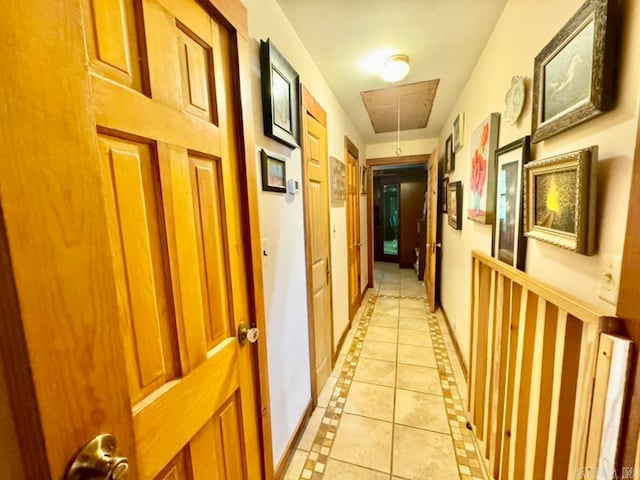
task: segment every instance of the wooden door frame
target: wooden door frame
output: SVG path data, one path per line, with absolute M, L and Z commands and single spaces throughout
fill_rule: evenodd
M 0 315 L 6 320 L 4 334 L 0 336 L 0 349 L 26 478 L 62 478 L 77 449 L 94 435 L 93 426 L 118 428 L 133 437 L 132 425 L 120 423 L 132 406 L 116 395 L 109 408 L 110 413 L 97 414 L 116 384 L 113 380 L 125 370 L 123 365 L 106 364 L 100 352 L 108 348 L 123 349 L 122 343 L 113 337 L 109 347 L 93 335 L 76 336 L 75 352 L 97 352 L 89 362 L 86 355 L 56 355 L 56 369 L 44 370 L 59 347 L 67 343 L 65 324 L 91 332 L 94 319 L 119 318 L 105 218 L 98 215 L 50 220 L 55 212 L 67 211 L 74 204 L 78 214 L 104 210 L 103 183 L 97 168 L 97 135 L 86 66 L 81 9 L 78 1 L 36 0 L 28 6 L 39 14 L 33 17 L 23 10 L 8 9 L 0 22 L 4 29 L 28 36 L 29 42 L 12 42 L 10 48 L 0 48 L 6 61 L 15 71 L 1 87 L 22 103 L 20 108 L 9 108 L 0 120 L 7 141 L 3 147 L 4 158 L 22 158 L 21 162 L 5 162 L 0 167 L 0 190 L 4 195 L 0 227 Z M 261 461 L 264 478 L 273 479 L 270 405 L 256 169 L 251 94 L 251 65 L 247 10 L 239 0 L 197 0 L 200 4 L 229 30 L 235 91 L 236 137 L 241 174 L 241 206 L 249 277 L 249 309 L 262 335 L 253 353 L 259 409 L 254 414 L 261 437 Z M 88 379 L 96 397 L 96 403 L 84 408 L 66 398 L 62 384 Z M 26 125 L 33 131 L 46 132 L 61 114 L 73 119 L 63 126 L 65 140 L 53 146 L 25 137 Z M 31 203 L 21 204 L 22 214 L 16 217 L 13 198 L 22 193 L 28 178 L 32 183 Z M 98 285 L 83 285 L 72 278 L 86 276 L 89 267 L 97 278 Z M 48 85 L 32 81 L 40 70 L 48 71 L 55 82 Z M 26 232 L 40 243 L 40 248 L 26 252 Z M 49 185 L 45 167 L 57 172 L 55 189 Z M 61 421 L 75 421 L 80 428 L 60 428 Z M 63 83 L 69 96 L 60 95 L 58 82 Z M 71 379 L 55 377 L 55 371 L 70 374 Z M 78 174 L 62 176 L 60 169 Z M 35 341 L 34 332 L 47 341 Z M 81 229 L 77 218 L 86 220 Z M 34 47 L 46 43 L 47 49 Z M 57 266 L 68 265 L 64 272 Z M 97 405 L 97 396 L 105 398 Z
M 391 166 L 396 165 L 400 166 L 413 165 L 427 165 L 431 157 L 431 154 L 422 154 L 418 155 L 411 155 L 395 157 L 383 157 L 371 158 L 366 160 L 367 170 L 368 195 L 367 202 L 367 236 L 369 248 L 368 249 L 368 288 L 374 288 L 374 267 L 375 263 L 374 258 L 374 234 L 373 217 L 374 203 L 373 180 L 373 167 L 378 166 Z
M 624 413 L 623 422 L 624 427 L 621 435 L 620 456 L 621 465 L 627 467 L 633 467 L 640 452 L 640 355 L 639 351 L 640 339 L 640 298 L 638 294 L 638 285 L 640 281 L 640 245 L 638 241 L 640 234 L 640 121 L 636 127 L 636 139 L 625 237 L 621 272 L 619 296 L 616 315 L 624 320 L 625 328 L 625 334 L 636 343 L 635 351 L 632 356 L 628 389 L 628 398 Z
M 312 229 L 310 213 L 308 184 L 309 174 L 305 158 L 304 141 L 301 141 L 301 152 L 304 220 L 305 230 L 305 260 L 307 300 L 311 383 L 312 405 L 314 409 L 317 405 L 317 401 L 319 393 L 315 368 L 315 321 L 313 309 L 313 289 L 312 254 L 310 241 Z M 302 107 L 301 118 L 301 134 L 305 136 L 308 128 L 307 114 L 309 114 L 323 126 L 327 128 L 327 113 L 303 84 L 301 90 Z M 330 321 L 331 341 L 331 368 L 335 366 L 334 343 L 332 272 L 330 272 L 329 279 L 330 305 L 331 317 Z M 332 265 L 331 236 L 331 229 L 329 220 L 327 233 L 329 240 L 329 264 Z M 329 200 L 326 205 L 331 215 Z M 328 144 L 327 146 L 327 170 L 328 166 Z M 330 180 L 329 171 L 326 178 Z
M 345 135 L 344 140 L 344 146 L 345 152 L 344 154 L 345 162 L 348 162 L 349 154 L 356 159 L 358 166 L 356 173 L 356 182 L 358 186 L 357 199 L 357 203 L 356 207 L 358 212 L 357 219 L 355 220 L 360 236 L 360 242 L 362 245 L 362 233 L 360 229 L 360 174 L 359 151 L 355 144 L 351 141 L 349 137 Z M 362 279 L 361 275 L 362 259 L 362 253 L 360 248 L 360 253 L 358 261 L 358 290 L 355 299 L 352 300 L 349 295 L 349 323 L 345 333 L 351 329 L 353 319 L 357 311 L 361 304 L 363 296 L 362 291 Z M 347 213 L 346 217 L 347 225 L 347 240 L 348 266 L 350 266 L 352 259 L 351 251 L 349 247 L 349 226 L 354 220 L 351 216 L 351 209 L 349 205 L 351 197 L 347 196 Z M 351 285 L 352 276 L 350 268 L 348 268 L 348 285 Z

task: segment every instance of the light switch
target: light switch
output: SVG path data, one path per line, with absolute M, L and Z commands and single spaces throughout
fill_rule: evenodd
M 261 241 L 262 256 L 262 260 L 263 270 L 266 271 L 268 270 L 270 266 L 269 247 L 269 243 L 268 239 L 264 238 Z
M 605 255 L 600 278 L 598 296 L 604 301 L 613 305 L 617 304 L 619 292 L 619 286 L 621 271 L 622 255 L 609 255 Z

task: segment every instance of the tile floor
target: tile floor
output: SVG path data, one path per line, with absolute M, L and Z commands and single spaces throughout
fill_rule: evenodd
M 466 429 L 463 405 L 466 395 L 465 381 L 446 328 L 440 315 L 429 314 L 424 298 L 424 285 L 418 281 L 413 270 L 400 270 L 396 264 L 376 263 L 375 288 L 369 291 L 348 335 L 334 370 L 318 399 L 318 404 L 298 445 L 284 478 L 288 480 L 308 479 L 343 480 L 401 480 L 459 479 L 466 480 L 484 478 L 472 434 Z

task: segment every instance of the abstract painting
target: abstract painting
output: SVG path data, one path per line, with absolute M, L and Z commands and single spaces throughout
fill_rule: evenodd
M 286 192 L 286 161 L 262 150 L 261 154 L 262 186 L 264 191 L 270 191 L 284 193 Z
M 484 224 L 488 224 L 493 222 L 495 199 L 495 181 L 493 160 L 498 141 L 499 121 L 499 113 L 491 113 L 478 127 L 472 135 L 470 144 L 471 152 L 471 176 L 469 185 L 468 218 L 473 221 Z
M 523 229 L 523 177 L 524 171 L 523 166 L 529 161 L 530 151 L 530 137 L 527 136 L 501 148 L 496 151 L 496 219 L 494 225 L 494 242 L 493 254 L 500 260 L 514 267 L 524 271 L 525 267 L 526 240 Z
M 525 201 L 526 219 L 525 236 L 540 240 L 586 255 L 593 255 L 595 251 L 595 203 L 596 187 L 597 147 L 590 148 L 526 164 L 526 188 Z

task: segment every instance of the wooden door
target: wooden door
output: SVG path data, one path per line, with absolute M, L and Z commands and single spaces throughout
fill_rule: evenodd
M 27 193 L 27 168 L 12 173 L 14 185 L 2 181 L 3 210 L 9 213 L 7 251 L 11 252 L 15 294 L 25 308 L 21 316 L 26 356 L 33 374 L 33 393 L 12 390 L 14 409 L 20 398 L 39 403 L 38 429 L 19 424 L 23 445 L 42 445 L 46 463 L 30 460 L 28 478 L 60 478 L 72 454 L 98 433 L 111 432 L 120 440 L 120 453 L 130 458 L 132 477 L 140 480 L 257 479 L 263 476 L 254 349 L 239 344 L 237 334 L 240 323 L 253 323 L 247 226 L 244 222 L 238 130 L 238 93 L 234 72 L 235 46 L 232 35 L 194 0 L 80 0 L 80 11 L 54 1 L 52 10 L 17 6 L 10 16 L 32 19 L 22 26 L 33 31 L 36 24 L 53 45 L 42 45 L 47 55 L 57 52 L 59 64 L 47 63 L 58 96 L 72 106 L 56 111 L 46 106 L 58 102 L 54 91 L 46 99 L 35 75 L 12 85 L 43 98 L 44 110 L 28 118 L 47 117 L 55 129 L 38 131 L 51 150 L 66 144 L 65 154 L 34 156 L 30 189 L 38 189 L 38 201 L 20 206 L 20 220 L 12 196 Z M 47 256 L 12 248 L 34 236 Z M 28 132 L 13 126 L 6 134 L 16 142 Z M 31 256 L 39 257 L 40 272 L 33 269 Z
M 427 212 L 426 233 L 427 241 L 425 275 L 425 282 L 428 302 L 431 312 L 436 312 L 437 266 L 440 245 L 437 241 L 438 215 L 439 214 L 438 191 L 439 186 L 438 175 L 438 160 L 437 151 L 434 150 L 427 165 Z
M 361 299 L 361 243 L 360 220 L 360 167 L 357 153 L 357 149 L 347 138 L 346 141 L 347 197 L 347 237 L 348 259 L 349 318 L 353 319 L 360 305 Z
M 311 322 L 312 391 L 314 400 L 328 379 L 333 367 L 333 333 L 331 271 L 329 189 L 326 117 L 315 101 L 311 100 L 305 89 L 303 95 L 305 106 L 305 124 L 303 130 L 304 182 L 307 255 L 308 298 Z

